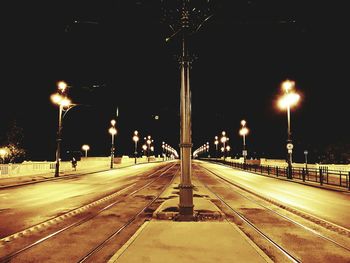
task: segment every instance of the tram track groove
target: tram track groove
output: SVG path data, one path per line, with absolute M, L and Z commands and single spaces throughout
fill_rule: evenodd
M 135 186 L 135 184 L 130 184 L 127 188 L 104 197 L 89 204 L 82 206 L 71 211 L 63 215 L 58 216 L 42 223 L 31 227 L 14 234 L 8 241 L 5 241 L 6 243 L 15 239 L 19 237 L 25 237 L 33 230 L 37 230 L 50 226 L 63 217 L 66 218 L 72 217 L 78 214 L 85 207 L 89 208 L 93 208 L 95 204 L 100 204 L 113 198 L 114 197 L 118 197 L 122 198 L 115 201 L 105 206 L 97 211 L 93 215 L 89 215 L 62 228 L 51 233 L 46 236 L 40 238 L 34 242 L 32 242 L 24 247 L 13 252 L 0 258 L 0 262 L 7 262 L 13 258 L 42 243 L 70 229 L 72 229 L 82 224 L 91 220 L 96 217 L 103 212 L 107 210 L 117 204 L 123 201 L 124 198 L 120 195 L 120 191 L 125 191 Z M 128 196 L 134 196 L 135 194 L 149 186 L 160 178 L 164 174 L 173 168 L 177 164 L 170 164 L 156 171 L 151 173 L 152 176 L 146 176 L 144 180 L 148 182 L 127 195 Z M 157 174 L 161 174 L 158 177 Z
M 250 198 L 239 192 L 231 187 L 237 187 L 241 191 L 245 191 L 244 187 L 240 186 L 236 186 L 236 184 L 231 182 L 232 181 L 227 180 L 216 173 L 207 168 L 200 165 L 199 167 L 203 169 L 208 173 L 213 175 L 217 178 L 218 182 L 222 181 L 221 182 L 229 186 L 235 193 L 244 198 L 250 202 L 252 202 L 261 207 L 267 212 L 270 213 L 275 214 L 276 217 L 282 218 L 293 224 L 297 227 L 302 228 L 303 230 L 324 240 L 324 242 L 328 242 L 341 249 L 347 252 L 344 253 L 350 253 L 350 248 L 342 244 L 333 239 L 328 237 L 317 231 L 296 221 L 295 220 L 275 211 L 260 203 Z M 218 194 L 206 184 L 201 180 L 201 181 L 206 188 L 215 195 L 218 200 L 238 217 L 247 224 L 254 228 L 256 232 L 260 235 L 264 235 L 271 239 L 273 243 L 279 243 L 272 240 L 274 239 L 270 237 L 260 229 L 245 216 L 234 208 L 229 203 L 223 199 L 226 199 Z M 300 256 L 293 255 L 293 253 L 282 247 L 282 249 L 292 257 L 292 261 L 296 260 L 296 262 L 299 262 Z M 260 199 L 260 195 L 255 195 L 248 190 L 247 193 L 252 194 Z M 263 199 L 264 201 L 268 200 Z

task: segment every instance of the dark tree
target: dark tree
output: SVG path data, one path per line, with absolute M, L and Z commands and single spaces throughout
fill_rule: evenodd
M 6 147 L 8 151 L 8 156 L 7 154 L 6 162 L 22 162 L 25 156 L 26 151 L 23 147 L 24 134 L 23 129 L 23 128 L 18 125 L 17 120 L 13 120 L 10 124 L 7 133 L 6 137 L 7 137 Z

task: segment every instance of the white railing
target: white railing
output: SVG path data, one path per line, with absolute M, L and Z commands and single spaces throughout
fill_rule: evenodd
M 55 170 L 55 162 L 50 162 L 46 161 L 38 162 L 26 161 L 19 164 L 0 164 L 0 178 L 4 178 L 18 176 L 36 175 L 49 174 L 54 174 Z M 78 171 L 92 169 L 108 169 L 110 166 L 110 157 L 83 157 L 79 162 L 78 160 L 77 169 Z M 124 157 L 120 158 L 114 158 L 115 167 L 122 167 L 128 165 L 132 165 L 134 162 L 134 158 Z M 72 165 L 70 161 L 60 161 L 60 172 L 64 173 L 72 171 Z M 141 157 L 137 159 L 137 163 L 144 163 L 148 162 L 147 157 Z M 161 161 L 163 158 L 156 158 L 152 157 L 149 161 Z

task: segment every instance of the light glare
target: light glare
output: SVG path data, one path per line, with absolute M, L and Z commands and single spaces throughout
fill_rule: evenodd
M 279 101 L 278 104 L 281 109 L 285 109 L 285 108 L 293 106 L 297 104 L 300 98 L 300 95 L 296 93 L 287 93 L 289 94 L 285 94 Z

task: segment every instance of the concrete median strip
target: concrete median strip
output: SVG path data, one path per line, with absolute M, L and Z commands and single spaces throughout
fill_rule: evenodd
M 264 253 L 239 231 L 226 221 L 188 222 L 179 222 L 164 220 L 151 220 L 142 226 L 122 248 L 118 250 L 108 263 L 120 262 L 121 263 L 146 262 L 157 263 L 174 263 L 178 262 L 187 263 L 200 262 L 204 263 L 208 262 L 232 262 L 236 259 L 240 262 L 269 262 L 273 262 Z
M 111 257 L 107 263 L 113 263 L 117 261 L 117 260 L 127 249 L 136 239 L 141 233 L 144 229 L 149 223 L 151 221 L 145 221 L 141 226 L 127 242 L 114 254 L 112 258 Z

